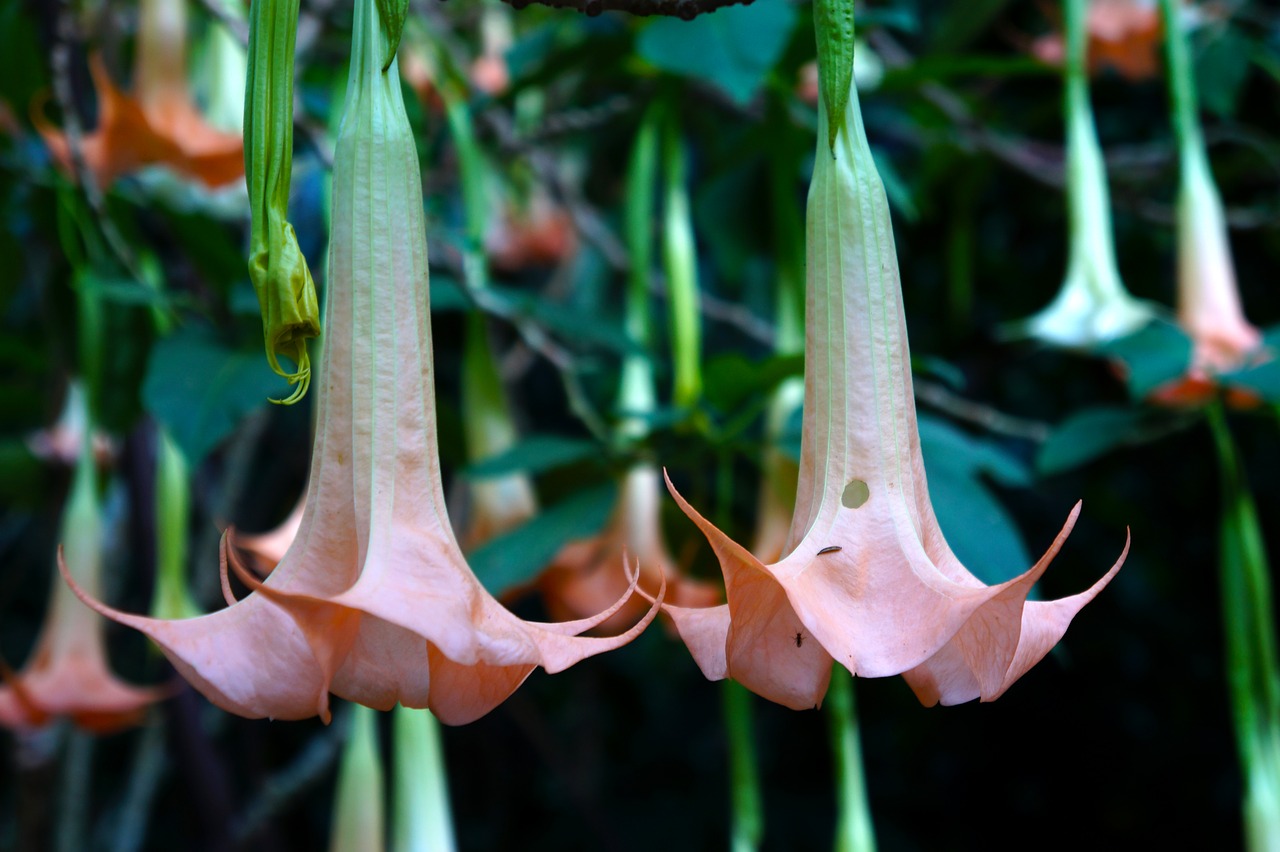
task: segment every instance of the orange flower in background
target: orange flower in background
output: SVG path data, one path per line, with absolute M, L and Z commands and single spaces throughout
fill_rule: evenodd
M 1154 0 L 1091 0 L 1087 16 L 1089 68 L 1093 74 L 1109 69 L 1132 81 L 1146 80 L 1155 77 L 1160 68 L 1159 53 L 1163 30 L 1159 11 Z M 1031 49 L 1034 56 L 1049 64 L 1060 65 L 1064 62 L 1065 50 L 1063 36 L 1058 32 L 1034 40 Z
M 114 84 L 99 53 L 90 54 L 89 66 L 98 101 L 98 127 L 84 136 L 81 148 L 85 163 L 101 187 L 107 187 L 119 177 L 152 165 L 163 165 L 214 190 L 242 179 L 244 171 L 241 135 L 219 131 L 210 126 L 193 103 L 186 81 L 186 0 L 142 0 L 134 76 L 135 95 L 127 95 Z M 67 172 L 73 170 L 68 138 L 50 124 L 43 114 L 43 103 L 36 104 L 31 118 L 57 163 Z
M 222 553 L 255 593 L 219 612 L 193 619 L 165 621 L 120 613 L 81 595 L 87 604 L 153 638 L 178 670 L 217 706 L 244 716 L 295 719 L 318 714 L 329 719 L 329 693 L 375 708 L 428 707 L 443 723 L 462 724 L 482 716 L 504 700 L 539 665 L 552 673 L 631 641 L 657 614 L 655 605 L 633 629 L 609 639 L 578 636 L 611 616 L 626 600 L 592 618 L 558 625 L 524 622 L 500 605 L 476 580 L 457 543 L 446 513 L 438 458 L 425 227 L 418 159 L 395 68 L 381 73 L 388 46 L 372 0 L 356 3 L 351 68 L 342 127 L 335 147 L 329 297 L 320 373 L 317 424 L 306 504 L 295 541 L 262 585 L 240 568 L 225 538 Z
M 987 587 L 961 565 L 945 542 L 929 501 L 916 420 L 900 282 L 887 201 L 865 137 L 856 92 L 850 81 L 848 101 L 830 151 L 826 98 L 820 108 L 819 143 L 808 207 L 805 402 L 799 483 L 790 536 L 795 545 L 780 561 L 766 565 L 707 521 L 672 489 L 681 507 L 707 536 L 725 574 L 728 605 L 704 610 L 665 606 L 702 671 L 711 679 L 732 678 L 762 696 L 797 710 L 818 706 L 826 691 L 833 659 L 857 676 L 876 677 L 903 674 L 924 705 L 996 699 L 1059 641 L 1073 617 L 1118 571 L 1128 549 L 1101 579 L 1082 594 L 1052 602 L 1026 601 L 1029 591 L 1056 554 L 1076 520 L 1078 505 L 1043 558 L 1021 577 Z
M 43 626 L 29 661 L 19 673 L 4 672 L 5 683 L 0 689 L 0 724 L 16 728 L 39 727 L 58 717 L 68 717 L 76 724 L 95 733 L 107 733 L 139 722 L 148 705 L 164 697 L 167 689 L 134 687 L 113 675 L 107 660 L 101 617 L 81 605 L 67 586 L 56 575 Z M 61 528 L 60 568 L 87 591 L 98 595 L 101 583 L 104 530 L 96 492 L 96 473 L 92 445 L 86 436 L 81 442 L 81 450 Z M 86 422 L 83 394 L 71 394 L 80 410 L 72 415 Z
M 629 561 L 639 564 L 639 587 L 651 600 L 665 584 L 667 601 L 683 607 L 707 607 L 719 603 L 723 596 L 717 586 L 692 579 L 678 569 L 667 548 L 660 526 L 660 495 L 658 473 L 652 465 L 640 464 L 630 469 L 624 477 L 618 501 L 607 527 L 597 537 L 567 545 L 538 579 L 537 585 L 553 618 L 579 618 L 599 612 L 620 598 L 627 590 L 627 580 L 617 567 Z M 597 629 L 602 633 L 612 633 L 626 628 L 644 615 L 646 606 L 641 598 L 630 601 Z

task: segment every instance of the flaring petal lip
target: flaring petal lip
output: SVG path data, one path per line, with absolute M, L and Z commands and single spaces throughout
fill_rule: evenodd
M 241 715 L 298 718 L 318 714 L 328 719 L 328 693 L 375 707 L 428 706 L 445 722 L 457 725 L 480 717 L 506 698 L 537 665 L 553 672 L 631 641 L 657 616 L 665 586 L 640 622 L 619 636 L 601 638 L 577 636 L 610 616 L 635 592 L 638 570 L 618 603 L 593 618 L 553 626 L 522 621 L 492 598 L 471 572 L 453 535 L 445 508 L 437 445 L 426 238 L 418 158 L 395 69 L 381 73 L 385 45 L 372 0 L 359 0 L 344 118 L 335 151 L 329 304 L 317 390 L 317 426 L 306 503 L 295 539 L 267 580 L 261 583 L 239 564 L 224 537 L 223 558 L 254 593 L 218 612 L 190 620 L 163 621 L 124 614 L 77 594 L 102 614 L 135 627 L 157 641 L 175 666 L 218 706 Z
M 879 677 L 905 673 L 924 704 L 995 698 L 1058 642 L 1074 614 L 1116 574 L 1128 549 L 1105 576 L 1079 596 L 1042 604 L 1027 604 L 1026 595 L 1056 554 L 1079 513 L 1079 503 L 1044 557 L 1021 576 L 994 586 L 984 585 L 962 566 L 946 544 L 929 500 L 916 419 L 901 289 L 888 206 L 863 129 L 857 95 L 853 89 L 835 148 L 829 151 L 825 105 L 820 107 L 819 141 L 808 205 L 805 404 L 798 494 L 789 538 L 798 544 L 779 562 L 765 565 L 700 515 L 667 483 L 679 505 L 707 536 L 724 573 L 728 606 L 700 617 L 668 607 L 704 674 L 732 677 L 764 697 L 794 708 L 815 707 L 824 695 L 833 658 L 857 675 Z

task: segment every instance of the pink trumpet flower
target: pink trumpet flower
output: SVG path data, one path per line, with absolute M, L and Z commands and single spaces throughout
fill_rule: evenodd
M 119 680 L 109 668 L 104 642 L 102 618 L 78 604 L 69 588 L 56 577 L 46 618 L 29 663 L 17 674 L 4 671 L 6 683 L 0 690 L 0 724 L 16 728 L 40 727 L 57 717 L 67 716 L 76 724 L 95 733 L 107 733 L 139 722 L 147 706 L 167 695 L 164 688 L 139 688 Z M 88 435 L 82 432 L 81 450 L 60 533 L 64 543 L 58 554 L 59 567 L 85 589 L 97 595 L 101 582 L 104 530 L 96 492 L 96 474 L 93 447 Z M 88 427 L 82 393 L 72 397 L 76 417 Z
M 329 297 L 318 396 L 318 417 L 306 505 L 296 539 L 264 584 L 239 571 L 254 593 L 218 612 L 195 619 L 164 621 L 117 612 L 78 591 L 89 606 L 152 637 L 182 674 L 217 706 L 243 716 L 294 719 L 317 715 L 329 719 L 329 693 L 372 707 L 429 707 L 442 722 L 459 725 L 480 717 L 504 700 L 539 665 L 553 673 L 631 641 L 656 616 L 656 605 L 630 630 L 609 639 L 577 636 L 609 618 L 630 594 L 593 618 L 556 625 L 519 620 L 488 594 L 469 569 L 447 518 L 439 465 L 429 313 L 428 265 L 419 164 L 394 62 L 382 73 L 389 46 L 373 0 L 358 0 L 355 7 L 352 59 L 344 116 L 335 151 Z
M 1026 601 L 1027 594 L 1056 554 L 1077 519 L 1078 504 L 1043 558 L 1021 577 L 986 587 L 962 566 L 946 544 L 929 501 L 916 420 L 901 288 L 887 201 L 865 135 L 855 89 L 850 85 L 848 102 L 829 150 L 827 103 L 820 106 L 819 143 L 808 203 L 805 403 L 798 494 L 784 558 L 766 565 L 708 521 L 672 489 L 679 505 L 708 538 L 724 573 L 728 604 L 707 610 L 665 606 L 702 671 L 711 679 L 730 677 L 762 696 L 797 710 L 818 706 L 827 689 L 833 658 L 859 677 L 903 675 L 924 705 L 996 699 L 1053 647 L 1077 612 L 1118 572 L 1128 549 L 1102 578 L 1082 594 L 1050 602 Z
M 1185 376 L 1159 388 L 1151 395 L 1154 402 L 1171 405 L 1194 405 L 1208 401 L 1215 393 L 1217 375 L 1246 366 L 1252 357 L 1261 355 L 1262 335 L 1243 313 L 1228 237 L 1222 200 L 1203 155 L 1184 154 L 1182 184 L 1177 201 L 1177 314 L 1179 324 L 1192 340 L 1191 361 Z M 1239 391 L 1232 399 L 1244 404 L 1257 401 Z
M 681 607 L 709 607 L 723 599 L 717 586 L 691 578 L 678 569 L 668 550 L 661 531 L 658 471 L 649 464 L 639 464 L 629 470 L 623 479 L 619 499 L 608 525 L 597 537 L 567 545 L 536 581 L 552 617 L 572 618 L 599 611 L 625 592 L 626 580 L 615 568 L 626 557 L 639 564 L 639 588 L 650 598 L 665 586 L 667 599 Z M 645 613 L 642 598 L 635 598 L 599 627 L 599 632 L 607 634 L 625 628 Z

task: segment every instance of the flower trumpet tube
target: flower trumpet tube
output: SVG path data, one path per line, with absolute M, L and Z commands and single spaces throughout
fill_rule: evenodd
M 355 9 L 351 73 L 335 155 L 329 296 L 318 389 L 317 427 L 304 514 L 295 541 L 264 584 L 238 570 L 254 593 L 216 613 L 185 621 L 159 621 L 120 613 L 90 601 L 98 610 L 151 636 L 186 677 L 218 706 L 245 716 L 295 718 L 328 714 L 328 692 L 379 709 L 428 706 L 443 723 L 460 724 L 476 719 L 505 699 L 537 665 L 555 673 L 585 658 L 623 645 L 639 634 L 657 614 L 655 605 L 635 627 L 613 638 L 577 636 L 608 618 L 627 598 L 592 618 L 561 624 L 526 623 L 502 607 L 481 585 L 465 562 L 446 515 L 438 453 L 429 311 L 429 284 L 420 170 L 394 64 L 384 73 L 388 44 L 373 0 L 358 0 Z
M 1176 6 L 1166 0 L 1160 2 L 1165 17 L 1169 80 L 1180 159 L 1180 183 L 1177 201 L 1177 319 L 1192 341 L 1191 361 L 1184 377 L 1156 390 L 1152 399 L 1165 403 L 1198 403 L 1213 395 L 1216 375 L 1236 369 L 1261 348 L 1262 335 L 1243 315 L 1221 197 L 1213 178 L 1200 126 L 1193 68 Z
M 1064 109 L 1067 132 L 1067 193 L 1070 222 L 1068 269 L 1059 294 L 1047 308 L 1020 324 L 1022 331 L 1053 345 L 1080 348 L 1096 345 L 1135 332 L 1155 316 L 1149 305 L 1134 298 L 1125 290 L 1117 267 L 1111 224 L 1110 198 L 1103 158 L 1091 110 L 1085 61 L 1085 0 L 1066 0 L 1067 61 L 1065 71 Z
M 5 672 L 7 684 L 0 688 L 0 724 L 12 727 L 37 727 L 56 717 L 66 716 L 79 726 L 100 734 L 138 723 L 148 705 L 166 696 L 166 688 L 137 688 L 118 679 L 109 668 L 104 643 L 102 618 L 78 604 L 67 585 L 55 578 L 47 615 L 29 663 L 15 675 Z M 97 595 L 101 582 L 104 529 L 97 494 L 97 477 L 91 441 L 86 430 L 61 528 L 62 545 L 58 557 L 59 567 L 85 589 Z M 76 415 L 87 420 L 83 407 Z M 83 394 L 74 397 L 83 405 Z
M 1052 602 L 1026 602 L 1026 595 L 1056 554 L 1077 518 L 1078 505 L 1043 558 L 1020 577 L 986 587 L 961 565 L 945 542 L 929 501 L 916 420 L 900 283 L 887 200 L 866 139 L 851 71 L 835 79 L 844 96 L 824 96 L 819 111 L 819 144 L 808 202 L 805 402 L 798 493 L 792 520 L 792 551 L 776 563 L 766 565 L 700 515 L 671 487 L 680 506 L 708 538 L 726 577 L 727 609 L 689 610 L 667 607 L 701 669 L 712 678 L 731 677 L 766 698 L 796 709 L 818 706 L 827 688 L 833 658 L 857 676 L 876 677 L 903 674 L 924 705 L 995 699 L 1057 643 L 1073 617 L 1118 572 L 1128 548 L 1100 580 L 1082 594 Z M 823 59 L 822 13 L 818 12 L 820 69 L 830 75 L 835 62 Z

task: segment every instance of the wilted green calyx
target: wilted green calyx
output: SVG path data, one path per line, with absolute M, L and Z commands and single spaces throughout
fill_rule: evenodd
M 376 4 L 382 29 L 388 43 L 386 54 L 383 60 L 382 67 L 383 74 L 387 72 L 396 54 L 401 37 L 408 10 L 408 0 L 376 0 Z
M 293 67 L 299 0 L 256 0 L 252 7 L 244 124 L 246 177 L 251 207 L 251 228 L 249 270 L 262 312 L 266 353 L 272 369 L 296 387 L 282 403 L 291 404 L 306 395 L 311 375 L 306 339 L 320 334 L 319 309 L 315 286 L 287 214 L 292 162 L 293 94 Z M 281 354 L 297 364 L 294 373 L 283 369 L 278 361 Z
M 813 10 L 819 67 L 823 69 L 819 82 L 821 94 L 830 121 L 828 127 L 828 144 L 834 154 L 836 137 L 844 125 L 844 118 L 851 88 L 854 68 L 854 0 L 815 0 Z

